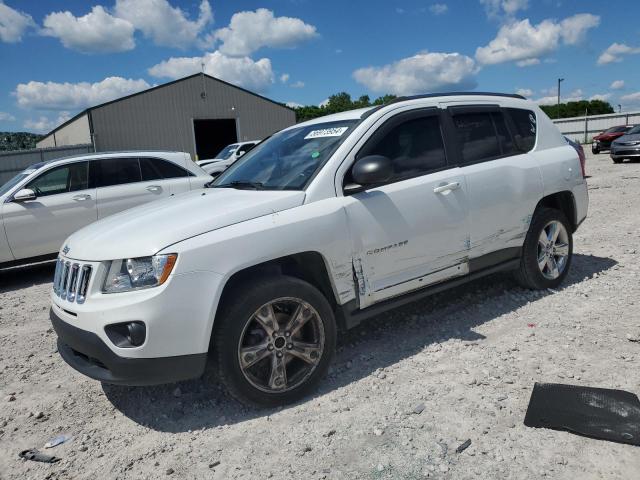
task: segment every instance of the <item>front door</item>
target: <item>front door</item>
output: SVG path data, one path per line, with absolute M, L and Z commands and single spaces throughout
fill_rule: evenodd
M 60 249 L 65 239 L 77 230 L 97 220 L 95 189 L 88 188 L 88 162 L 82 161 L 55 167 L 45 171 L 25 186 L 35 192 L 37 199 L 24 202 L 12 202 L 4 204 L 2 210 L 7 238 L 11 249 L 16 259 L 21 259 L 55 253 Z
M 351 231 L 354 271 L 357 279 L 361 309 L 382 300 L 468 273 L 468 203 L 465 179 L 459 168 L 448 165 L 442 136 L 438 109 L 425 109 L 400 114 L 387 121 L 365 145 L 356 156 L 356 160 L 367 155 L 382 155 L 391 159 L 394 166 L 394 175 L 389 183 L 349 196 L 346 202 L 346 210 Z

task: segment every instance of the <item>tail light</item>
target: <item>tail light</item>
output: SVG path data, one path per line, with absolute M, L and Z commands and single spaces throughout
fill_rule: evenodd
M 582 145 L 578 145 L 576 149 L 579 156 L 580 163 L 581 167 L 582 177 L 586 179 L 586 159 L 584 151 Z

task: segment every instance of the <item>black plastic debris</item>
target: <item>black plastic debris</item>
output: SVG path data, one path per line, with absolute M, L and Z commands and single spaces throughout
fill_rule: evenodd
M 25 450 L 19 453 L 19 457 L 24 459 L 38 462 L 49 463 L 55 463 L 61 460 L 61 458 L 45 454 L 42 453 L 35 449 Z
M 465 450 L 470 446 L 472 442 L 471 439 L 467 439 L 467 440 L 457 447 L 455 451 L 457 452 L 455 453 L 461 453 Z
M 561 430 L 593 438 L 640 446 L 640 401 L 636 395 L 627 391 L 568 385 L 535 383 L 524 422 L 529 427 Z

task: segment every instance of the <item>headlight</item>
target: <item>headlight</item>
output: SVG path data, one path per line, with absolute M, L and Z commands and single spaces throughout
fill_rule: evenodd
M 109 268 L 102 291 L 105 293 L 116 293 L 149 288 L 161 285 L 166 281 L 174 266 L 177 258 L 177 254 L 167 254 L 136 258 L 132 258 L 112 261 Z

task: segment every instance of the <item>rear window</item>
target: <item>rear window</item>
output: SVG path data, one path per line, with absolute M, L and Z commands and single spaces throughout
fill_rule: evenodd
M 453 118 L 461 148 L 464 163 L 471 163 L 498 157 L 502 155 L 499 140 L 491 116 L 490 112 L 458 113 Z
M 110 159 L 95 160 L 91 162 L 90 170 L 93 184 L 98 187 L 104 187 L 132 183 L 141 181 L 141 173 L 138 158 L 112 158 Z
M 165 160 L 153 158 L 140 158 L 140 167 L 143 181 L 186 177 L 190 175 L 187 171 L 171 162 Z
M 514 140 L 519 150 L 523 152 L 527 152 L 533 149 L 536 141 L 537 125 L 535 113 L 532 111 L 524 109 L 506 108 L 506 110 L 511 118 L 515 129 L 514 136 Z

